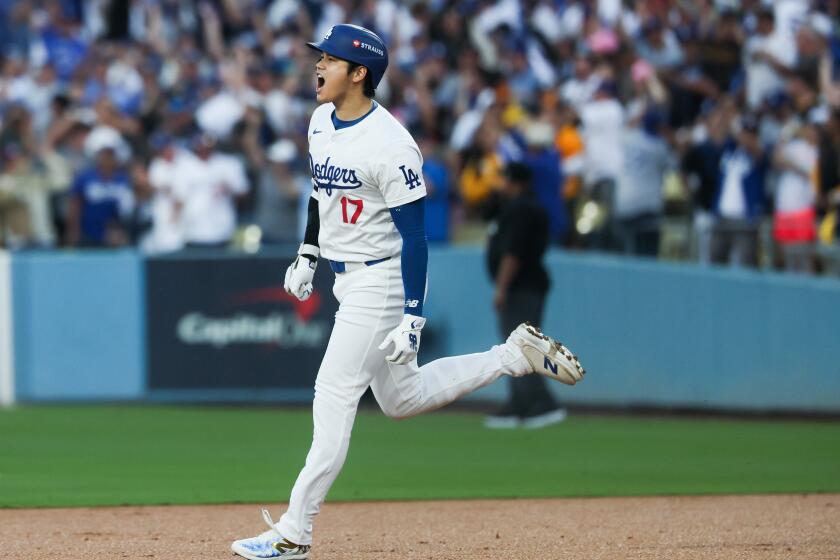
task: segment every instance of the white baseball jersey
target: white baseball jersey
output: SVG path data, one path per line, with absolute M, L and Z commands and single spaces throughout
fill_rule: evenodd
M 183 234 L 181 220 L 176 211 L 176 200 L 174 190 L 174 180 L 179 159 L 186 156 L 179 151 L 171 161 L 161 157 L 154 158 L 149 166 L 148 179 L 154 190 L 154 197 L 152 201 L 152 229 L 144 238 L 142 243 L 144 251 L 151 253 L 159 253 L 180 250 L 183 246 Z
M 249 186 L 243 163 L 238 159 L 227 154 L 215 153 L 206 161 L 191 154 L 185 154 L 176 165 L 173 181 L 173 190 L 177 198 L 183 202 L 182 218 L 185 241 L 199 243 L 216 243 L 229 241 L 236 229 L 236 213 L 233 195 L 247 193 Z
M 402 245 L 402 239 L 393 222 L 389 209 L 412 202 L 427 195 L 422 173 L 422 155 L 417 145 L 406 129 L 383 107 L 378 105 L 362 120 L 351 126 L 336 130 L 332 121 L 333 103 L 325 103 L 314 111 L 308 130 L 310 164 L 313 186 L 312 196 L 318 200 L 320 221 L 319 240 L 321 255 L 326 259 L 348 262 L 363 262 L 399 255 Z

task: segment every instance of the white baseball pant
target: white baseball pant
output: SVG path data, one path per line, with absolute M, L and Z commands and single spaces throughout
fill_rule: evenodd
M 326 352 L 316 378 L 313 411 L 314 432 L 312 445 L 291 493 L 289 507 L 276 526 L 280 534 L 296 544 L 311 545 L 313 520 L 344 463 L 359 400 L 369 385 L 384 414 L 394 418 L 405 418 L 438 408 L 499 378 L 502 374 L 519 375 L 532 371 L 522 354 L 503 345 L 494 346 L 486 352 L 439 359 L 419 368 L 416 361 L 405 365 L 394 365 L 384 360 L 390 349 L 383 351 L 377 349 L 387 334 L 401 322 L 405 300 L 399 257 L 372 266 L 336 275 L 333 291 L 340 304 Z

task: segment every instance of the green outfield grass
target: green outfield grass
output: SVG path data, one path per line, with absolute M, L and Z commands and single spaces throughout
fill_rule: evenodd
M 840 491 L 840 423 L 620 417 L 573 417 L 561 425 L 541 430 L 492 431 L 482 428 L 482 415 L 440 412 L 397 423 L 373 411 L 362 411 L 357 420 L 348 461 L 328 499 L 337 500 L 524 497 Z M 72 506 L 85 505 L 252 502 L 265 503 L 284 501 L 304 460 L 311 437 L 310 410 L 123 406 L 60 406 L 0 410 L 0 506 Z

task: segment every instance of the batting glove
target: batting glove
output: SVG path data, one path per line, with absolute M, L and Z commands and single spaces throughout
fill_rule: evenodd
M 284 288 L 286 292 L 301 301 L 307 300 L 311 295 L 313 291 L 313 286 L 312 282 L 317 265 L 317 259 L 319 252 L 319 247 L 312 245 L 308 245 L 302 244 L 299 249 L 298 254 L 295 260 L 287 269 L 284 281 Z
M 386 357 L 386 360 L 395 364 L 404 365 L 414 360 L 418 352 L 420 343 L 421 331 L 425 323 L 426 319 L 422 317 L 406 314 L 403 318 L 401 324 L 390 332 L 379 347 L 380 350 L 385 350 L 392 342 L 394 346 L 394 351 Z

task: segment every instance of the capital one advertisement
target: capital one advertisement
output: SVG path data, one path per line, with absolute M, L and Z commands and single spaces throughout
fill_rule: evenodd
M 146 262 L 149 390 L 198 389 L 214 389 L 217 397 L 224 400 L 224 389 L 311 389 L 330 334 L 337 305 L 331 293 L 332 278 L 329 269 L 316 274 L 314 294 L 302 303 L 283 290 L 283 275 L 292 258 L 270 257 L 225 257 L 216 258 L 151 259 Z

